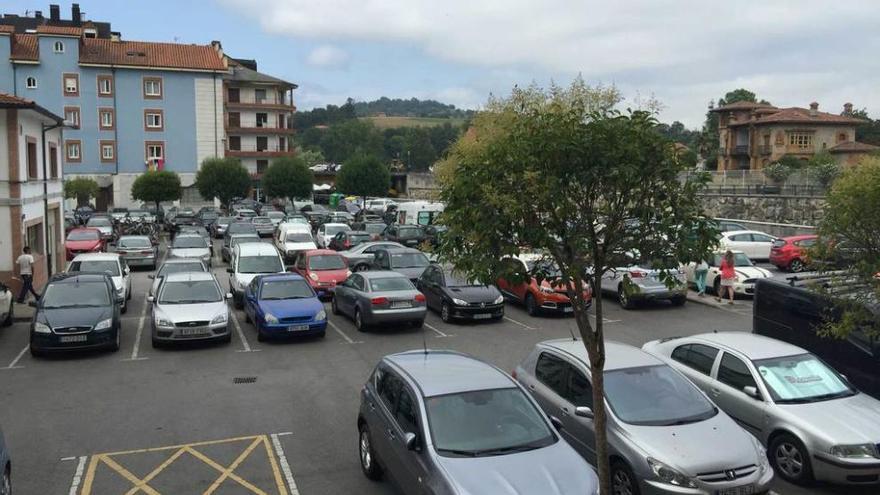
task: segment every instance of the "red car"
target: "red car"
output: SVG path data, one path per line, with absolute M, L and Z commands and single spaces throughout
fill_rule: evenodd
M 802 272 L 809 263 L 807 250 L 811 247 L 815 245 L 818 235 L 799 235 L 794 236 L 779 238 L 772 245 L 769 258 L 770 263 L 783 270 L 788 270 L 794 272 Z
M 105 250 L 105 242 L 102 238 L 100 229 L 95 228 L 74 228 L 68 234 L 65 243 L 66 259 L 71 262 L 76 255 L 83 253 L 102 252 Z
M 533 276 L 524 282 L 512 282 L 500 277 L 496 282 L 496 286 L 507 299 L 511 299 L 524 305 L 529 315 L 534 316 L 542 312 L 554 312 L 564 314 L 572 313 L 573 309 L 565 287 L 559 281 L 556 285 L 552 285 L 546 280 L 542 280 L 540 284 Z M 533 268 L 536 258 L 526 255 L 519 258 L 508 258 L 503 262 L 513 264 L 512 271 L 526 273 Z M 593 295 L 589 287 L 584 287 L 583 296 L 589 307 Z M 551 267 L 547 272 L 553 272 Z
M 333 250 L 325 249 L 318 249 L 298 252 L 291 271 L 298 273 L 306 280 L 320 297 L 329 297 L 335 289 L 336 285 L 345 281 L 351 273 L 345 258 Z

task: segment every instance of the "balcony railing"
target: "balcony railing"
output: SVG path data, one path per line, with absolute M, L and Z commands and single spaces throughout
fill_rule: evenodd
M 267 96 L 266 98 L 256 98 L 252 97 L 246 98 L 240 97 L 236 100 L 228 99 L 227 96 L 226 104 L 230 106 L 238 105 L 247 106 L 276 107 L 285 107 L 292 110 L 295 108 L 293 104 L 288 102 Z
M 732 154 L 737 155 L 745 155 L 749 154 L 749 146 L 750 145 L 747 144 L 743 145 L 736 145 L 733 147 Z
M 269 143 L 264 146 L 249 144 L 243 144 L 237 147 L 228 146 L 226 151 L 245 152 L 283 152 L 290 151 L 288 147 L 280 145 L 276 143 Z
M 225 128 L 228 135 L 245 134 L 292 134 L 295 132 L 293 128 L 289 126 L 272 126 L 268 125 L 258 126 L 240 126 L 230 125 Z
M 758 150 L 759 154 L 763 156 L 770 155 L 772 154 L 773 147 L 770 145 L 760 145 L 759 147 L 758 145 Z

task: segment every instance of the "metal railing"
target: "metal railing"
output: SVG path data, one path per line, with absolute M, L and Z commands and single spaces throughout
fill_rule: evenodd
M 767 178 L 762 170 L 755 170 L 746 169 L 742 170 L 708 171 L 691 171 L 683 172 L 680 177 L 684 181 L 697 174 L 709 174 L 709 186 L 735 186 L 762 185 L 774 185 L 773 181 Z M 801 171 L 794 171 L 785 182 L 786 187 L 787 185 L 820 186 L 817 182 Z
M 276 143 L 268 143 L 264 146 L 262 146 L 251 144 L 243 144 L 235 148 L 228 146 L 226 151 L 237 152 L 283 152 L 292 151 L 286 146 L 280 146 Z
M 702 192 L 703 194 L 759 196 L 775 195 L 782 196 L 795 196 L 824 197 L 827 191 L 825 187 L 814 185 L 782 184 L 784 185 L 766 184 L 734 185 L 713 185 L 709 184 Z
M 287 102 L 267 95 L 267 98 L 260 98 L 250 97 L 248 98 L 240 97 L 236 100 L 230 99 L 227 98 L 226 103 L 233 104 L 269 105 L 280 105 L 293 107 L 293 104 Z

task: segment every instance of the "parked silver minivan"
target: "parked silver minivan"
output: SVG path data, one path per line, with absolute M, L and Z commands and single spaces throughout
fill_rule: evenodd
M 757 494 L 766 492 L 773 477 L 763 446 L 710 401 L 703 393 L 680 373 L 657 358 L 633 346 L 606 341 L 605 386 L 608 442 L 610 447 L 612 492 L 616 494 L 667 495 L 692 495 L 728 493 Z M 514 376 L 534 397 L 547 414 L 562 421 L 562 436 L 590 463 L 596 465 L 595 434 L 591 379 L 588 355 L 582 341 L 561 339 L 539 343 L 515 371 Z

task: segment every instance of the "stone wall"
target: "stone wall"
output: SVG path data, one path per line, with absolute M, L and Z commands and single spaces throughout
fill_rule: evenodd
M 439 187 L 433 174 L 429 172 L 425 173 L 419 173 L 411 172 L 406 174 L 406 197 L 416 199 L 436 199 L 439 192 Z
M 792 235 L 800 233 L 809 233 L 814 230 L 808 227 L 817 226 L 822 220 L 825 204 L 825 197 L 807 196 L 711 194 L 701 195 L 706 213 L 712 217 L 744 221 L 752 225 L 746 225 L 775 235 Z

